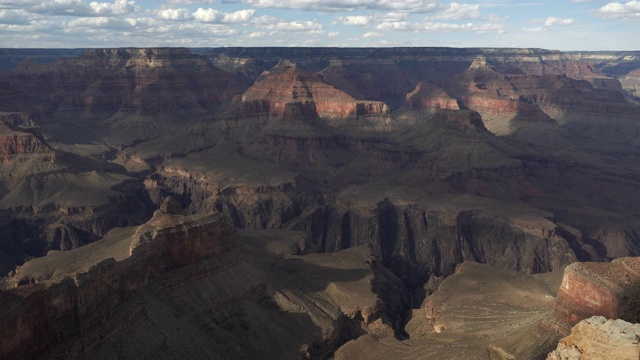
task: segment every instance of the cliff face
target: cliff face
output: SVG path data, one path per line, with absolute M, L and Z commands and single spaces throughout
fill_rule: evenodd
M 438 87 L 423 81 L 417 84 L 415 89 L 406 95 L 405 105 L 412 109 L 422 108 L 459 110 L 460 109 L 458 105 L 457 100 L 451 97 Z
M 638 283 L 640 279 L 640 258 L 622 258 L 609 263 L 575 263 L 566 268 L 554 310 L 554 314 L 560 321 L 560 325 L 567 324 L 571 326 L 582 320 L 594 315 L 603 316 L 609 319 L 620 319 L 635 323 L 639 322 L 640 303 L 638 301 Z M 566 328 L 560 329 L 566 332 Z
M 560 269 L 572 262 L 575 258 L 566 239 L 559 235 L 561 230 L 544 218 L 544 213 L 532 213 L 517 220 L 509 218 L 500 208 L 506 205 L 498 202 L 481 206 L 488 211 L 470 210 L 479 207 L 483 199 L 447 197 L 435 198 L 407 198 L 406 189 L 388 189 L 362 188 L 352 189 L 339 196 L 337 206 L 319 208 L 307 218 L 295 223 L 295 228 L 310 233 L 310 246 L 315 250 L 331 252 L 350 247 L 369 244 L 382 263 L 393 270 L 412 286 L 425 283 L 430 275 L 448 275 L 453 273 L 456 265 L 463 261 L 471 260 L 528 273 L 548 272 Z M 478 201 L 475 206 L 463 205 Z
M 123 306 L 132 293 L 147 286 L 151 281 L 171 269 L 192 264 L 199 260 L 219 256 L 219 262 L 193 270 L 190 276 L 203 276 L 237 262 L 238 235 L 227 218 L 220 215 L 186 217 L 158 213 L 151 221 L 136 231 L 130 241 L 118 239 L 116 245 L 100 249 L 100 245 L 67 255 L 55 253 L 26 264 L 18 269 L 5 283 L 5 289 L 0 292 L 6 306 L 1 316 L 3 320 L 1 356 L 18 358 L 35 356 L 52 347 L 73 339 L 80 339 L 78 344 L 68 343 L 65 356 L 90 348 L 103 338 L 121 329 L 131 317 L 141 310 L 141 305 L 133 303 Z M 37 312 L 25 311 L 25 308 L 41 310 Z M 75 258 L 75 262 L 68 263 L 68 258 Z M 221 256 L 226 254 L 225 261 Z
M 634 70 L 623 76 L 620 79 L 621 84 L 624 89 L 635 96 L 640 96 L 640 68 Z
M 0 279 L 0 296 L 3 306 L 0 316 L 4 325 L 0 333 L 0 357 L 7 358 L 47 357 L 74 358 L 112 357 L 121 346 L 128 349 L 128 356 L 141 356 L 145 353 L 161 353 L 167 356 L 212 357 L 248 359 L 257 357 L 294 359 L 323 357 L 345 342 L 364 333 L 391 336 L 398 327 L 394 320 L 407 305 L 402 303 L 408 295 L 400 280 L 375 260 L 366 247 L 354 248 L 334 254 L 293 255 L 304 243 L 303 234 L 290 231 L 244 232 L 240 246 L 239 235 L 228 217 L 218 214 L 185 216 L 175 200 L 167 199 L 149 222 L 139 227 L 114 230 L 102 240 L 68 252 L 53 251 L 44 257 L 27 262 L 8 277 Z
M 9 163 L 15 161 L 28 161 L 30 157 L 40 162 L 55 162 L 56 157 L 54 151 L 45 141 L 37 129 L 13 129 L 3 122 L 0 122 L 0 162 L 5 163 Z
M 76 126 L 83 124 L 85 137 L 95 136 L 120 144 L 156 137 L 162 133 L 163 128 L 176 128 L 178 122 L 190 117 L 202 117 L 244 90 L 246 86 L 229 74 L 217 68 L 205 59 L 193 54 L 187 49 L 91 49 L 78 58 L 61 59 L 52 64 L 42 64 L 26 61 L 4 77 L 12 89 L 28 94 L 30 106 L 41 106 L 51 130 L 55 130 L 73 117 Z M 67 132 L 65 138 L 75 135 Z M 96 127 L 100 128 L 100 132 L 95 132 Z
M 358 102 L 353 98 L 323 82 L 321 75 L 303 72 L 295 65 L 282 64 L 264 74 L 257 80 L 256 84 L 247 90 L 241 97 L 241 101 L 250 104 L 242 105 L 251 108 L 259 113 L 265 112 L 272 116 L 283 116 L 286 104 L 300 104 L 303 116 L 318 116 L 322 118 L 341 118 L 370 115 L 379 115 L 388 113 L 388 109 L 385 104 L 378 102 Z M 245 115 L 254 115 L 250 113 Z

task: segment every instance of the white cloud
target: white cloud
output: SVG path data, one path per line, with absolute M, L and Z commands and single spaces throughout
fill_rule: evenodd
M 437 14 L 430 18 L 441 20 L 450 20 L 473 19 L 478 19 L 480 16 L 480 5 L 476 4 L 466 4 L 452 3 L 441 13 Z
M 368 32 L 362 35 L 363 39 L 364 38 L 381 37 L 382 35 L 381 33 L 375 32 Z
M 557 25 L 570 25 L 574 23 L 574 20 L 569 18 L 548 17 L 544 22 L 544 26 L 547 27 Z
M 466 31 L 479 33 L 494 32 L 502 32 L 506 30 L 506 26 L 502 24 L 494 23 L 488 23 L 476 24 L 468 22 L 463 24 L 453 23 L 436 23 L 430 22 L 422 25 L 420 30 L 430 32 L 464 32 Z
M 596 13 L 604 17 L 618 19 L 625 19 L 640 18 L 640 1 L 629 1 L 625 3 L 615 2 L 609 3 L 596 10 Z
M 234 12 L 225 14 L 223 20 L 224 23 L 241 23 L 245 22 L 251 18 L 255 13 L 255 9 L 244 9 L 246 10 L 241 10 Z
M 80 17 L 82 18 L 77 18 L 66 23 L 67 27 L 66 31 L 72 31 L 76 28 L 107 29 L 118 30 L 132 30 L 144 25 L 146 21 L 141 19 L 127 18 L 121 19 L 109 17 Z
M 160 10 L 158 14 L 159 18 L 165 20 L 180 21 L 184 21 L 190 19 L 191 15 L 188 9 L 184 8 L 178 9 L 170 9 Z
M 305 31 L 322 30 L 322 25 L 313 21 L 297 21 L 287 22 L 283 21 L 275 23 L 266 25 L 262 25 L 262 28 L 267 30 L 282 31 L 294 31 L 296 32 Z
M 248 21 L 254 14 L 255 10 L 251 9 L 241 10 L 231 13 L 226 13 L 210 8 L 208 9 L 198 8 L 198 10 L 192 14 L 196 21 L 206 23 L 240 23 Z
M 415 13 L 424 13 L 436 11 L 440 6 L 437 0 L 340 0 L 240 0 L 245 4 L 260 8 L 279 8 L 298 9 L 310 11 L 354 11 L 358 9 L 401 11 L 409 11 Z
M 165 0 L 164 3 L 168 5 L 181 5 L 200 4 L 211 4 L 216 3 L 219 1 L 217 0 Z
M 575 20 L 570 18 L 548 17 L 545 19 L 538 19 L 530 20 L 530 22 L 536 23 L 542 25 L 533 27 L 523 28 L 519 29 L 523 32 L 528 32 L 530 33 L 548 31 L 551 27 L 560 26 L 567 26 L 575 24 Z
M 88 16 L 92 15 L 93 10 L 87 3 L 81 0 L 47 0 L 49 1 L 44 1 L 34 6 L 29 9 L 31 12 L 50 15 L 82 16 Z
M 112 3 L 100 2 L 92 2 L 89 4 L 94 14 L 99 15 L 117 15 L 130 14 L 136 10 L 136 6 L 135 1 L 131 0 L 116 0 Z
M 404 21 L 383 21 L 383 22 L 377 25 L 375 29 L 386 31 L 391 31 L 389 30 L 398 31 L 407 31 L 412 30 L 408 22 Z
M 138 10 L 137 6 L 133 0 L 115 0 L 112 2 L 101 2 L 93 1 L 89 3 L 84 0 L 47 0 L 41 1 L 31 0 L 27 0 L 19 2 L 15 1 L 0 0 L 0 8 L 22 9 L 28 12 L 45 15 L 64 16 L 103 16 L 126 15 Z
M 18 10 L 0 10 L 0 24 L 24 25 L 31 23 L 31 19 L 29 17 L 24 11 Z
M 433 12 L 440 9 L 441 5 L 437 1 L 421 0 L 409 0 L 405 1 L 391 0 L 377 0 L 379 1 L 374 1 L 366 8 L 375 9 L 385 10 L 400 11 L 409 11 L 419 13 L 428 13 Z
M 541 26 L 538 27 L 524 28 L 521 29 L 521 31 L 526 32 L 540 32 L 548 30 Z
M 263 38 L 269 35 L 265 32 L 252 32 L 248 34 L 249 39 L 250 38 Z
M 424 32 L 432 33 L 437 32 L 445 33 L 458 32 L 474 32 L 478 33 L 495 32 L 501 33 L 506 31 L 506 25 L 498 23 L 493 23 L 489 22 L 485 23 L 470 23 L 472 22 L 462 23 L 435 22 L 411 23 L 404 21 L 399 21 L 397 22 L 384 22 L 378 25 L 375 29 L 386 31 L 398 31 L 419 33 Z
M 377 19 L 381 21 L 395 21 L 406 20 L 408 16 L 408 14 L 404 12 L 389 12 L 382 15 L 376 16 Z
M 361 15 L 357 15 L 359 16 L 351 16 L 339 17 L 333 22 L 334 24 L 353 25 L 363 26 L 367 25 L 371 22 L 372 18 L 371 16 Z

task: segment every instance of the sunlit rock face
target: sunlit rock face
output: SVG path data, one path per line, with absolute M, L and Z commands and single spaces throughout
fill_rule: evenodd
M 557 349 L 552 352 L 548 355 L 547 360 L 574 359 L 601 359 L 605 358 L 626 359 L 637 359 L 640 355 L 640 345 L 638 339 L 640 335 L 640 324 L 632 324 L 623 320 L 617 319 L 607 319 L 601 316 L 595 316 L 581 321 L 572 328 L 570 335 L 560 340 Z
M 561 321 L 565 322 L 571 326 L 582 320 L 594 315 L 602 316 L 608 319 L 622 319 L 634 323 L 640 321 L 640 307 L 638 285 L 640 281 L 640 257 L 617 259 L 610 263 L 575 263 L 566 268 L 554 310 L 556 317 Z

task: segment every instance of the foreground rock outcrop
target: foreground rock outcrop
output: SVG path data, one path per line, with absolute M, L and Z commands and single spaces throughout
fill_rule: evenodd
M 203 276 L 238 262 L 238 235 L 226 216 L 218 214 L 188 217 L 158 212 L 150 222 L 132 234 L 133 229 L 121 231 L 94 245 L 89 245 L 68 253 L 52 252 L 46 256 L 27 263 L 3 280 L 3 289 L 0 293 L 4 305 L 0 317 L 2 321 L 0 358 L 23 358 L 32 357 L 54 348 L 63 356 L 68 357 L 93 346 L 102 339 L 124 327 L 129 319 L 142 309 L 142 304 L 126 302 L 132 293 L 145 287 L 153 280 L 171 269 L 192 264 L 201 259 L 217 257 L 218 261 L 193 270 L 190 276 Z M 27 309 L 41 309 L 38 311 L 27 311 Z
M 557 349 L 552 352 L 548 355 L 547 360 L 587 360 L 606 359 L 635 360 L 640 358 L 640 324 L 632 324 L 619 319 L 615 320 L 608 320 L 601 316 L 595 316 L 581 321 L 573 327 L 570 335 L 560 340 Z
M 138 227 L 114 229 L 102 240 L 68 252 L 52 251 L 47 256 L 27 262 L 8 277 L 0 279 L 0 301 L 3 305 L 0 316 L 3 326 L 0 330 L 0 359 L 37 357 L 71 359 L 123 357 L 121 351 L 126 351 L 126 357 L 146 356 L 229 359 L 291 359 L 324 357 L 347 341 L 366 333 L 391 337 L 400 325 L 395 316 L 408 305 L 403 303 L 409 295 L 401 280 L 379 263 L 366 247 L 356 247 L 333 254 L 296 255 L 304 246 L 303 233 L 289 231 L 257 231 L 238 233 L 227 216 L 220 214 L 184 215 L 178 204 L 170 197 L 147 223 Z

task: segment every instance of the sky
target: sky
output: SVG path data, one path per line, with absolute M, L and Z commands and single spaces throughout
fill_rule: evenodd
M 15 48 L 154 47 L 158 46 L 179 47 L 276 46 L 384 47 L 407 46 L 494 47 L 541 48 L 563 50 L 640 50 L 640 1 L 556 0 L 523 1 L 493 0 L 446 1 L 440 0 L 143 0 L 0 0 L 0 48 Z

